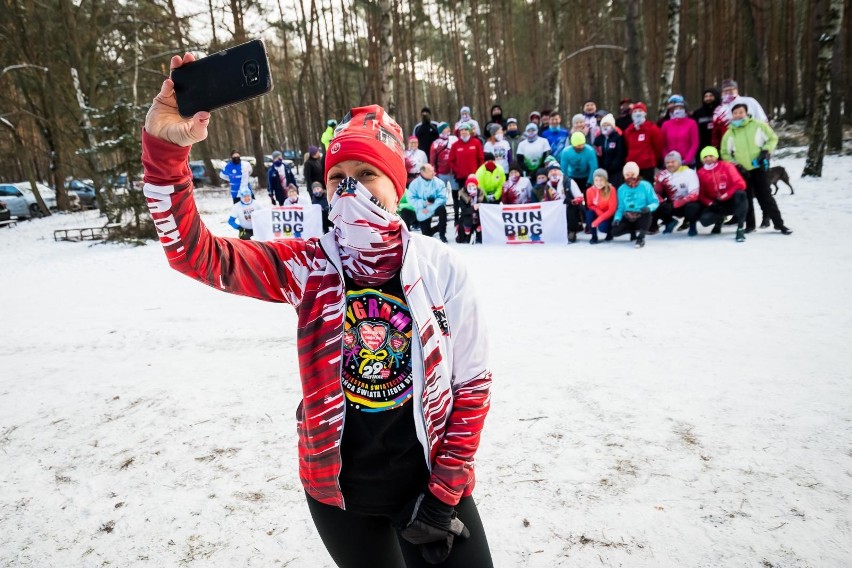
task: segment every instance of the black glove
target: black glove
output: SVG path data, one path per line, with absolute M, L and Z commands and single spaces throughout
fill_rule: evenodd
M 747 175 L 747 171 L 742 165 L 738 164 L 736 164 L 736 168 L 742 177 L 743 175 L 744 179 Z
M 454 507 L 446 504 L 438 499 L 427 490 L 412 501 L 394 518 L 394 523 L 403 539 L 418 546 L 423 557 L 429 564 L 440 564 L 448 558 L 452 549 L 455 537 L 470 538 L 470 533 L 461 520 L 457 518 Z
M 769 158 L 769 152 L 766 150 L 761 150 L 758 155 L 757 158 L 758 163 L 763 163 L 763 162 L 768 160 Z
M 645 214 L 650 213 L 650 208 L 646 206 L 640 209 L 640 213 Z

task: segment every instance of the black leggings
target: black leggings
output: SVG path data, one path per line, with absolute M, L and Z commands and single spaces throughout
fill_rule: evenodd
M 315 525 L 324 545 L 339 568 L 430 568 L 436 565 L 425 562 L 417 546 L 401 538 L 388 517 L 361 514 L 343 510 L 337 507 L 323 504 L 307 495 L 307 503 Z M 472 497 L 464 497 L 456 507 L 457 514 L 472 534 L 469 539 L 456 538 L 449 558 L 439 566 L 447 568 L 492 568 L 493 564 L 484 529 L 476 506 Z

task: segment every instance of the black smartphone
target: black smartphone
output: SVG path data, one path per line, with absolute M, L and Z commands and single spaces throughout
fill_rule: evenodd
M 272 91 L 273 85 L 264 41 L 257 39 L 210 55 L 172 70 L 171 77 L 174 83 L 178 109 L 181 116 L 190 117 L 200 111 L 211 111 L 255 98 Z

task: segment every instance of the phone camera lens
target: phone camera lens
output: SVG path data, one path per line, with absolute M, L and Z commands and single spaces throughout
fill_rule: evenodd
M 251 60 L 246 62 L 243 66 L 243 72 L 248 84 L 251 85 L 258 82 L 259 78 L 259 66 L 255 60 Z

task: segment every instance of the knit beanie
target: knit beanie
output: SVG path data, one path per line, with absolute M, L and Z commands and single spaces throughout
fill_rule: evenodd
M 570 142 L 572 146 L 581 146 L 586 144 L 586 140 L 585 135 L 581 132 L 575 132 L 571 135 Z
M 437 130 L 439 134 L 446 128 L 449 128 L 449 124 L 446 122 L 442 122 L 437 125 Z
M 602 177 L 603 179 L 608 181 L 608 173 L 604 168 L 599 168 L 594 171 L 593 176 L 594 177 Z
M 477 186 L 478 188 L 479 186 L 478 179 L 475 174 L 470 174 L 467 178 L 465 182 L 465 187 L 472 184 Z
M 575 114 L 572 118 L 572 125 L 577 122 L 581 121 L 585 122 L 585 116 L 582 114 Z
M 672 151 L 665 155 L 664 161 L 668 161 L 669 159 L 673 159 L 682 164 L 683 163 L 683 159 L 681 155 L 678 151 Z
M 736 81 L 730 78 L 723 80 L 720 85 L 720 90 L 724 90 L 728 88 L 738 88 L 738 85 Z
M 637 177 L 640 173 L 640 169 L 636 162 L 631 161 L 626 163 L 623 168 L 623 174 L 626 178 L 628 174 L 635 174 Z
M 640 101 L 633 104 L 633 107 L 631 112 L 641 111 L 647 114 L 647 107 L 644 103 Z
M 708 146 L 701 150 L 700 155 L 701 160 L 708 156 L 713 156 L 717 158 L 719 157 L 718 150 L 713 146 Z
M 351 109 L 335 130 L 335 134 L 325 160 L 325 177 L 327 181 L 329 170 L 335 165 L 343 161 L 350 160 L 364 161 L 374 166 L 390 177 L 394 184 L 398 198 L 404 193 L 407 176 L 404 160 L 404 150 L 402 130 L 395 120 L 389 116 L 380 105 L 370 105 Z
M 615 120 L 612 114 L 607 114 L 601 119 L 600 124 L 602 126 L 608 125 L 612 126 L 615 126 Z

